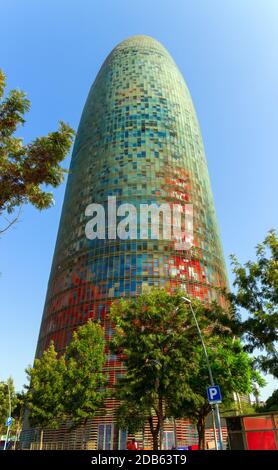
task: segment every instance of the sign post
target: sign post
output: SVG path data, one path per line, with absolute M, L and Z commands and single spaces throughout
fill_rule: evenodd
M 216 423 L 218 431 L 219 446 L 220 450 L 223 450 L 223 443 L 222 432 L 220 415 L 219 411 L 219 407 L 218 405 L 222 403 L 222 400 L 220 388 L 218 385 L 213 385 L 207 388 L 208 403 L 215 407 L 215 415 Z
M 6 421 L 7 430 L 5 442 L 4 446 L 4 450 L 6 450 L 6 448 L 8 441 L 10 428 L 12 424 L 12 418 L 13 417 L 9 416 Z
M 185 297 L 181 297 L 183 301 L 189 304 L 196 326 L 201 342 L 206 360 L 208 369 L 211 386 L 207 388 L 212 390 L 212 397 L 209 391 L 208 393 L 209 403 L 213 403 L 217 402 L 215 406 L 215 414 L 214 411 L 214 404 L 212 404 L 212 411 L 214 431 L 216 450 L 218 450 L 218 444 L 216 439 L 216 435 L 215 422 L 214 417 L 216 417 L 217 425 L 218 429 L 219 447 L 220 450 L 223 450 L 223 445 L 221 425 L 219 410 L 218 403 L 221 403 L 221 397 L 220 390 L 219 386 L 215 386 L 209 359 L 206 348 L 204 340 L 199 326 L 198 321 L 193 308 L 191 300 Z M 218 402 L 215 395 L 216 395 L 215 389 L 219 391 Z

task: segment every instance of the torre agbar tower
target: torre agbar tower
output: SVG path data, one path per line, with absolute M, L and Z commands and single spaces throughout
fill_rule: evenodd
M 102 321 L 107 341 L 111 338 L 112 329 L 109 317 L 109 307 L 114 300 L 123 297 L 133 297 L 141 293 L 145 286 L 157 286 L 172 290 L 179 287 L 189 295 L 204 301 L 216 300 L 223 302 L 218 288 L 228 285 L 207 166 L 200 129 L 189 92 L 182 76 L 167 50 L 156 40 L 146 36 L 134 36 L 122 42 L 112 50 L 102 66 L 92 86 L 83 111 L 73 151 L 60 223 L 36 353 L 38 358 L 53 339 L 58 352 L 63 352 L 71 337 L 73 330 L 91 318 Z M 162 239 L 108 239 L 87 239 L 84 229 L 90 218 L 84 214 L 88 204 L 96 203 L 107 207 L 108 196 L 116 196 L 117 204 L 128 203 L 137 207 L 141 204 L 193 204 L 194 228 L 193 250 L 177 250 L 174 241 Z M 108 399 L 105 411 L 86 425 L 86 445 L 92 448 L 108 449 L 125 448 L 126 440 L 125 430 L 118 430 L 113 418 L 114 402 Z M 45 438 L 59 443 L 65 439 L 69 445 L 80 446 L 79 433 L 84 437 L 84 431 L 76 430 L 65 438 L 63 428 L 57 431 L 45 432 Z M 123 370 L 122 363 L 107 350 L 106 370 L 112 387 Z M 176 423 L 178 443 L 194 443 L 194 429 L 185 419 Z M 165 429 L 166 447 L 172 444 L 173 424 L 167 423 Z M 148 446 L 148 432 L 146 426 L 144 446 Z

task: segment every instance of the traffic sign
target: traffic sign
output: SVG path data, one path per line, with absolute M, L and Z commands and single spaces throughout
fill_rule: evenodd
M 221 395 L 220 388 L 218 385 L 214 385 L 207 388 L 207 392 L 208 400 L 210 404 L 218 404 L 222 403 L 222 399 Z
M 7 427 L 11 426 L 12 422 L 12 417 L 8 417 L 6 421 L 6 426 L 9 426 Z

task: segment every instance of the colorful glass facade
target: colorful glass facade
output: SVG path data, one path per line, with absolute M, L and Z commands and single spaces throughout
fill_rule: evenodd
M 37 350 L 38 357 L 53 339 L 58 350 L 63 351 L 71 337 L 72 331 L 90 317 L 100 320 L 104 325 L 107 339 L 111 336 L 112 330 L 109 318 L 109 307 L 114 299 L 138 295 L 145 285 L 165 287 L 170 290 L 181 286 L 188 294 L 205 301 L 216 299 L 222 302 L 219 288 L 227 285 L 226 275 L 207 166 L 200 129 L 189 92 L 182 76 L 168 52 L 158 41 L 146 36 L 134 36 L 120 43 L 105 60 L 89 93 L 82 115 L 74 147 L 42 321 Z M 89 219 L 85 215 L 86 207 L 93 202 L 106 206 L 108 196 L 117 196 L 117 204 L 130 203 L 137 207 L 143 203 L 193 204 L 194 216 L 194 248 L 184 251 L 176 250 L 173 242 L 161 239 L 133 240 L 86 239 L 85 226 Z M 106 367 L 110 374 L 110 384 L 114 384 L 118 373 L 122 373 L 121 363 L 108 352 Z

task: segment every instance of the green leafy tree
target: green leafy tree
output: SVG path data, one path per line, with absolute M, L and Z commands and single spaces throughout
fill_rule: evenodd
M 140 430 L 144 429 L 146 422 L 149 422 L 150 427 L 152 426 L 152 422 L 150 422 L 150 416 L 149 409 L 144 403 L 138 402 L 140 403 L 135 402 L 132 396 L 129 396 L 126 389 L 120 393 L 120 388 L 119 388 L 116 394 L 117 398 L 121 397 L 125 400 L 120 403 L 116 410 L 115 416 L 119 429 L 128 429 L 129 434 L 133 434 Z M 122 383 L 118 383 L 117 386 L 121 388 Z M 158 442 L 158 435 L 156 439 Z
M 259 408 L 258 410 L 259 412 L 272 411 L 278 411 L 278 390 L 277 388 L 267 400 L 266 399 L 265 406 Z
M 163 290 L 154 289 L 142 294 L 135 299 L 122 299 L 111 306 L 111 318 L 115 328 L 115 333 L 110 345 L 112 352 L 118 354 L 123 361 L 126 371 L 123 377 L 119 378 L 115 393 L 121 403 L 117 413 L 119 426 L 123 428 L 127 427 L 131 433 L 142 428 L 144 422 L 148 422 L 152 436 L 154 450 L 162 445 L 163 426 L 166 419 L 171 417 L 172 402 L 178 402 L 184 395 L 188 395 L 191 391 L 188 384 L 190 375 L 193 371 L 195 354 L 196 332 L 192 317 L 186 306 L 182 301 L 180 292 L 172 295 Z
M 58 359 L 53 342 L 52 342 L 47 350 L 44 351 L 41 358 L 35 359 L 33 367 L 29 367 L 26 371 L 29 381 L 27 388 L 26 402 L 29 413 L 28 418 L 31 425 L 40 429 L 40 448 L 42 448 L 43 440 L 43 429 L 48 427 L 53 429 L 58 428 L 61 421 L 66 415 L 64 405 L 64 379 L 66 371 L 65 361 L 63 356 Z
M 16 405 L 12 413 L 13 421 L 12 427 L 11 430 L 15 435 L 16 439 L 16 443 L 18 441 L 22 428 L 24 416 L 24 414 L 26 406 L 26 393 L 23 391 L 16 393 L 16 399 L 17 397 Z
M 94 416 L 99 407 L 103 405 L 105 395 L 102 389 L 106 381 L 102 369 L 105 360 L 103 328 L 90 320 L 80 327 L 73 333 L 73 337 L 64 354 L 59 357 L 52 342 L 47 350 L 43 352 L 42 357 L 35 360 L 33 367 L 29 367 L 26 372 L 29 379 L 29 384 L 27 388 L 26 403 L 28 410 L 28 416 L 31 426 L 40 428 L 40 448 L 42 448 L 43 440 L 43 429 L 48 428 L 57 429 L 63 420 L 70 420 L 72 427 L 85 423 L 88 418 Z
M 257 246 L 256 253 L 257 259 L 254 261 L 249 261 L 242 266 L 233 254 L 232 259 L 233 270 L 235 277 L 234 282 L 235 292 L 227 295 L 235 310 L 240 309 L 244 309 L 248 315 L 240 317 L 239 312 L 235 318 L 234 325 L 231 326 L 235 333 L 239 335 L 243 338 L 246 351 L 257 353 L 258 350 L 264 353 L 257 356 L 257 363 L 264 372 L 269 372 L 278 378 L 278 356 L 275 342 L 278 340 L 278 241 L 276 233 L 273 229 L 268 234 L 263 242 Z
M 253 391 L 255 383 L 262 387 L 265 382 L 253 367 L 253 363 L 248 354 L 244 352 L 239 340 L 217 336 L 212 332 L 211 336 L 206 336 L 206 345 L 214 381 L 220 386 L 224 409 L 234 404 L 234 392 L 241 395 L 245 395 Z M 172 411 L 173 415 L 179 418 L 183 416 L 190 418 L 196 424 L 199 438 L 199 449 L 205 449 L 205 420 L 207 416 L 211 411 L 211 407 L 208 402 L 206 390 L 210 383 L 207 365 L 201 346 L 197 346 L 199 352 L 195 359 L 193 371 L 189 378 L 189 384 L 191 392 L 188 396 L 184 395 L 179 402 L 172 402 Z
M 106 377 L 102 370 L 106 359 L 105 352 L 105 343 L 103 329 L 99 324 L 90 320 L 80 327 L 73 333 L 73 337 L 66 350 L 65 356 L 66 366 L 66 371 L 64 387 L 64 395 L 63 400 L 65 407 L 66 414 L 71 420 L 74 426 L 86 423 L 87 419 L 95 415 L 98 410 L 104 404 L 105 394 L 103 387 L 106 383 Z
M 0 214 L 13 212 L 16 207 L 29 202 L 40 210 L 50 207 L 53 203 L 53 194 L 45 190 L 46 186 L 58 187 L 63 180 L 65 171 L 60 164 L 64 159 L 69 151 L 73 140 L 74 132 L 70 126 L 61 121 L 58 130 L 43 137 L 39 137 L 27 144 L 23 144 L 23 140 L 15 136 L 18 126 L 25 123 L 25 114 L 30 110 L 30 102 L 27 98 L 25 93 L 19 90 L 11 90 L 5 98 L 4 94 L 6 83 L 4 74 L 0 69 Z M 16 219 L 15 217 L 1 232 L 5 231 Z
M 121 356 L 126 369 L 124 376 L 117 381 L 116 396 L 121 403 L 116 414 L 120 428 L 128 428 L 131 433 L 143 428 L 144 422 L 148 422 L 153 440 L 153 448 L 157 449 L 160 435 L 160 448 L 162 443 L 163 424 L 166 418 L 191 418 L 197 425 L 200 447 L 205 448 L 205 419 L 211 409 L 207 399 L 206 390 L 210 382 L 206 362 L 192 313 L 188 304 L 184 303 L 183 294 L 179 292 L 172 295 L 162 290 L 153 289 L 139 296 L 136 300 L 124 299 L 113 304 L 111 310 L 111 318 L 115 325 L 115 334 L 111 343 L 111 350 Z M 215 379 L 221 387 L 225 404 L 233 402 L 233 392 L 244 394 L 251 391 L 253 382 L 264 383 L 257 372 L 253 370 L 252 362 L 247 353 L 243 351 L 238 340 L 231 338 L 231 331 L 229 325 L 232 320 L 230 313 L 225 311 L 217 304 L 205 305 L 195 299 L 190 299 L 206 344 Z
M 10 414 L 13 416 L 13 413 L 17 405 L 18 400 L 17 399 L 17 394 L 16 394 L 13 380 L 10 376 L 6 381 L 1 381 L 0 384 L 0 434 L 6 434 L 7 428 L 5 424 L 7 419 Z

